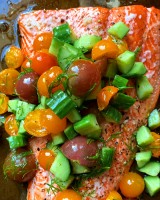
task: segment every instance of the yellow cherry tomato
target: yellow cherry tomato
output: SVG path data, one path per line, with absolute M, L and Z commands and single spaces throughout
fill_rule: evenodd
M 42 168 L 49 171 L 52 164 L 55 158 L 55 156 L 52 150 L 47 149 L 43 149 L 41 150 L 40 151 L 38 157 L 38 162 Z
M 82 200 L 82 197 L 75 191 L 71 189 L 68 189 L 64 190 L 60 192 L 59 191 L 55 198 L 55 200 Z
M 3 113 L 7 112 L 8 108 L 8 103 L 9 99 L 5 94 L 1 93 L 0 94 L 0 114 L 5 114 Z
M 117 191 L 113 190 L 112 192 L 111 190 L 106 200 L 123 200 L 121 196 Z
M 21 49 L 15 46 L 11 46 L 9 50 L 6 54 L 5 59 L 6 64 L 8 68 L 17 68 L 21 66 L 23 62 L 24 58 L 24 56 Z
M 144 190 L 145 185 L 144 182 L 143 178 L 138 174 L 134 172 L 129 172 L 125 174 L 122 178 L 120 182 L 120 185 L 119 185 L 121 193 L 126 197 L 129 198 L 135 198 L 139 196 Z

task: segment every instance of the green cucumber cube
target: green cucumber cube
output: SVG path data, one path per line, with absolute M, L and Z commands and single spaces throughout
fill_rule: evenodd
M 126 26 L 127 25 L 122 22 L 117 22 L 119 23 L 116 23 L 108 29 L 108 33 L 112 35 L 121 39 L 128 33 L 130 29 Z
M 135 158 L 135 159 L 137 163 L 138 168 L 141 168 L 142 167 L 149 162 L 152 156 L 152 152 L 150 151 L 146 151 L 142 152 L 137 152 Z
M 157 176 L 145 176 L 144 178 L 146 189 L 150 196 L 152 197 L 153 196 L 160 191 L 160 178 Z
M 155 161 L 151 161 L 149 162 L 144 166 L 143 167 L 138 169 L 139 171 L 151 176 L 157 176 L 160 172 L 160 163 Z
M 147 70 L 143 63 L 141 62 L 135 62 L 133 66 L 130 71 L 126 74 L 123 76 L 128 77 L 138 77 L 145 74 L 147 71 Z
M 159 127 L 160 125 L 160 111 L 159 113 L 158 109 L 154 109 L 150 114 L 148 118 L 148 125 L 150 129 L 154 129 Z
M 144 147 L 142 146 L 146 146 L 150 144 L 154 141 L 154 139 L 151 133 L 149 128 L 145 126 L 141 126 L 137 131 L 136 136 L 136 138 L 138 145 Z
M 121 73 L 126 74 L 130 71 L 134 64 L 136 56 L 135 52 L 133 52 L 128 50 L 118 56 L 116 59 L 118 67 L 118 69 Z

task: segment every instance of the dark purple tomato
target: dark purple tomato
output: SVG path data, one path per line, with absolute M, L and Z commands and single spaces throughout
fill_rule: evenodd
M 12 150 L 7 156 L 3 165 L 3 169 L 4 175 L 5 175 L 10 179 L 14 181 L 21 182 L 26 182 L 32 179 L 35 175 L 37 167 L 36 162 L 36 160 L 34 154 L 30 151 L 24 148 L 19 148 L 15 150 Z
M 95 156 L 98 150 L 98 148 L 97 143 L 93 141 L 91 142 L 88 141 L 88 138 L 87 138 L 83 136 L 78 136 L 74 138 L 74 139 L 66 141 L 61 147 L 61 149 L 65 156 L 69 159 L 73 161 L 77 161 L 80 164 L 84 166 L 91 167 L 95 166 L 97 162 L 97 160 L 95 159 L 91 159 L 91 157 Z
M 97 65 L 92 62 L 88 60 L 84 60 L 80 59 L 82 60 L 77 60 L 72 63 L 68 70 L 69 77 L 70 77 L 68 82 L 69 88 L 72 94 L 79 97 L 83 97 L 85 95 L 93 88 L 100 83 L 101 77 L 101 73 L 99 69 L 99 67 L 97 67 Z
M 37 83 L 39 76 L 34 72 L 29 72 L 20 77 L 19 81 L 18 79 L 15 86 L 16 92 L 18 95 L 20 99 L 26 101 L 30 103 L 37 104 L 38 102 L 37 87 Z

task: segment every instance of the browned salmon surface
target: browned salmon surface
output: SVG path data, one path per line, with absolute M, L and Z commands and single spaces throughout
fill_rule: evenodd
M 89 194 L 93 193 L 91 197 L 85 197 L 86 200 L 105 200 L 109 192 L 114 189 L 118 189 L 121 178 L 129 169 L 131 165 L 136 149 L 135 139 L 132 134 L 137 130 L 137 128 L 147 123 L 147 118 L 150 112 L 154 109 L 160 93 L 160 10 L 153 7 L 152 8 L 147 8 L 139 5 L 135 6 L 130 6 L 115 8 L 109 10 L 105 8 L 76 8 L 65 10 L 34 11 L 30 13 L 20 15 L 19 20 L 19 26 L 22 38 L 22 49 L 26 56 L 34 55 L 33 47 L 32 44 L 37 34 L 48 31 L 52 31 L 53 27 L 65 22 L 69 23 L 75 34 L 78 37 L 85 34 L 90 34 L 99 35 L 105 38 L 107 34 L 106 30 L 113 24 L 119 21 L 123 21 L 130 29 L 126 39 L 130 50 L 134 50 L 138 47 L 141 47 L 141 51 L 136 60 L 142 61 L 145 65 L 148 71 L 147 76 L 154 89 L 153 93 L 147 100 L 141 101 L 137 100 L 133 106 L 129 110 L 124 113 L 123 119 L 121 125 L 115 125 L 102 121 L 101 125 L 103 129 L 103 136 L 106 141 L 112 135 L 119 132 L 119 136 L 107 142 L 106 145 L 111 147 L 115 147 L 116 151 L 111 169 L 98 177 L 84 181 L 82 188 L 80 189 L 82 193 Z M 37 173 L 34 179 L 29 183 L 27 200 L 54 200 L 54 192 L 48 189 L 48 183 L 51 181 L 49 172 L 47 172 L 40 168 Z M 47 138 L 42 138 L 43 142 L 36 138 L 34 138 L 31 144 L 35 153 L 37 153 L 37 149 L 44 148 L 44 144 L 47 142 Z M 136 97 L 136 92 L 134 88 L 128 90 L 128 93 L 134 97 Z

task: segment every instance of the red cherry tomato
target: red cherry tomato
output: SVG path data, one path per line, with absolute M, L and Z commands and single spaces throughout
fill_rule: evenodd
M 82 197 L 75 191 L 71 189 L 68 189 L 64 190 L 60 192 L 59 191 L 55 198 L 55 200 L 82 200 Z
M 41 75 L 41 74 L 49 69 L 54 66 L 57 66 L 57 60 L 55 56 L 51 54 L 40 51 L 38 52 L 36 52 L 36 53 L 32 60 L 32 64 L 31 66 L 34 71 L 38 74 Z
M 25 71 L 26 69 L 31 68 L 31 60 L 29 59 L 24 59 L 26 60 L 22 63 L 21 67 L 21 71 Z
M 41 167 L 44 169 L 49 171 L 52 164 L 55 158 L 55 156 L 52 150 L 46 149 L 42 149 L 39 153 L 38 157 L 38 161 Z
M 120 185 L 119 185 L 121 193 L 126 197 L 129 198 L 135 198 L 137 197 L 143 192 L 144 188 L 145 184 L 144 186 L 144 181 L 142 177 L 138 174 L 134 172 L 129 172 L 125 174 L 122 178 L 120 182 Z

